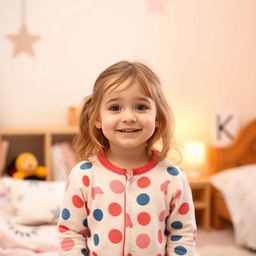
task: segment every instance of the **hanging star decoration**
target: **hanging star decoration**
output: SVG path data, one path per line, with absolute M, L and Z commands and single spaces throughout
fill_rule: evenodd
M 22 25 L 18 34 L 11 34 L 6 36 L 15 44 L 13 55 L 13 58 L 23 52 L 28 54 L 32 56 L 34 56 L 34 52 L 32 47 L 34 43 L 38 41 L 40 37 L 40 36 L 29 34 L 28 30 L 25 24 L 22 24 Z
M 169 0 L 147 0 L 148 4 L 148 13 L 158 12 L 165 13 L 166 13 L 166 5 L 168 1 Z
M 22 53 L 26 53 L 31 56 L 34 56 L 33 46 L 40 38 L 40 36 L 36 35 L 30 34 L 25 23 L 26 17 L 26 2 L 25 0 L 21 0 L 21 27 L 18 33 L 16 34 L 11 34 L 7 35 L 7 38 L 13 42 L 15 46 L 12 57 L 13 56 L 14 57 Z

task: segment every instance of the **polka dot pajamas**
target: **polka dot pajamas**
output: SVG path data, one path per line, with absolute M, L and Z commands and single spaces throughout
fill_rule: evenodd
M 193 256 L 195 252 L 195 245 L 196 229 L 193 203 L 189 186 L 185 173 L 178 168 L 173 166 L 168 160 L 157 163 L 153 160 L 149 161 L 144 167 L 127 170 L 119 168 L 111 164 L 104 155 L 100 155 L 89 162 L 81 162 L 73 168 L 67 182 L 63 202 L 63 206 L 59 220 L 58 226 L 60 241 L 60 255 L 76 256 L 80 255 L 105 256 L 111 255 L 120 256 L 170 256 L 184 255 Z

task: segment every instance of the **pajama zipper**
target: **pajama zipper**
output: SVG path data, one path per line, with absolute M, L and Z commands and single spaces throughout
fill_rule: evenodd
M 126 229 L 127 217 L 126 208 L 126 204 L 127 192 L 126 194 L 127 185 L 130 179 L 133 175 L 133 170 L 126 170 L 125 178 L 126 178 L 125 184 L 124 199 L 124 232 L 123 249 L 122 256 L 125 256 L 124 253 L 125 253 L 125 249 L 126 235 Z

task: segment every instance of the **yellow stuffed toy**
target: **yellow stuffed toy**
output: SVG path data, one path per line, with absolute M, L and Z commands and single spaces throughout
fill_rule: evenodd
M 31 153 L 29 153 L 25 152 L 27 153 L 22 153 L 16 158 L 15 162 L 16 172 L 12 174 L 14 178 L 22 179 L 26 179 L 30 177 L 35 177 L 41 179 L 45 179 L 47 174 L 47 172 L 46 168 L 42 166 L 38 166 L 38 162 L 36 157 Z

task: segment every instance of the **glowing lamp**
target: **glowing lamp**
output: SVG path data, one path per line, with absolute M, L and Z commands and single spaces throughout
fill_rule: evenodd
M 205 145 L 200 141 L 185 141 L 183 145 L 183 157 L 184 163 L 186 166 L 188 173 L 188 175 L 192 177 L 196 177 L 200 176 L 204 162 L 205 164 L 206 154 Z

